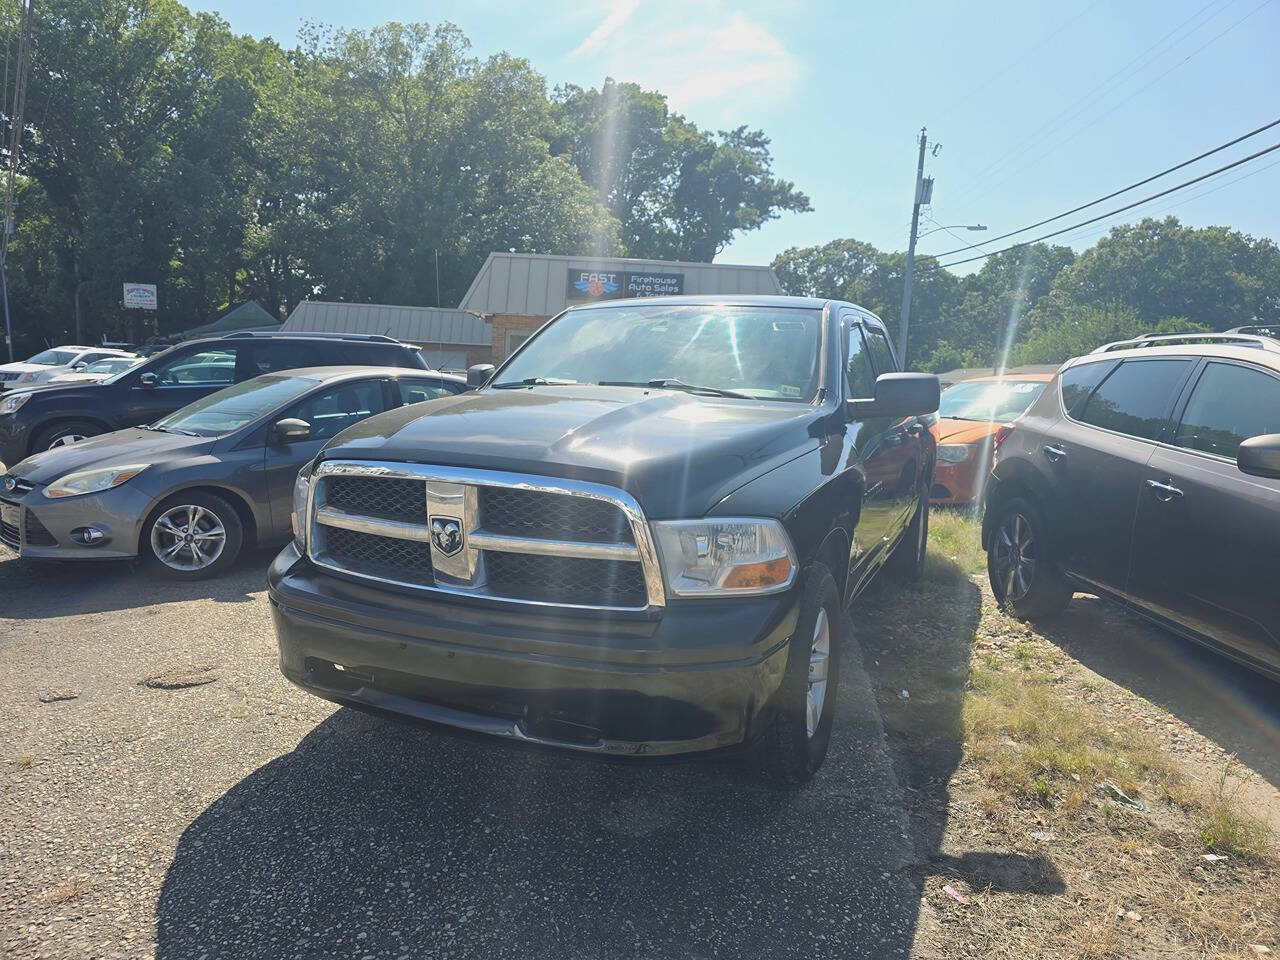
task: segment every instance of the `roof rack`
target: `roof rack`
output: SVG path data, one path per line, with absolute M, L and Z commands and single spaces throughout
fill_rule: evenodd
M 361 334 L 334 332 L 306 331 L 240 331 L 224 335 L 221 339 L 253 339 L 260 338 L 265 339 L 286 338 L 331 339 L 354 341 L 390 343 L 400 344 L 395 338 L 381 334 Z
M 1232 333 L 1200 333 L 1190 332 L 1178 334 L 1146 334 L 1130 339 L 1109 343 L 1092 350 L 1093 354 L 1106 353 L 1120 350 L 1154 346 L 1166 346 L 1182 344 L 1207 344 L 1230 345 L 1269 350 L 1280 351 L 1280 342 L 1264 336 Z

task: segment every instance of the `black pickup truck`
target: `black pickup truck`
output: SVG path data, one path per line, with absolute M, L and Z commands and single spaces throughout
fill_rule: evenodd
M 299 475 L 294 497 L 296 539 L 272 564 L 268 583 L 283 672 L 296 685 L 333 701 L 511 738 L 613 755 L 657 755 L 754 744 L 776 778 L 792 783 L 808 780 L 826 758 L 838 685 L 845 606 L 883 565 L 910 579 L 922 574 L 936 442 L 924 417 L 938 408 L 938 380 L 925 374 L 899 373 L 882 323 L 867 311 L 847 303 L 787 297 L 706 298 L 676 296 L 575 307 L 550 321 L 499 368 L 472 367 L 473 392 L 377 415 L 335 437 Z

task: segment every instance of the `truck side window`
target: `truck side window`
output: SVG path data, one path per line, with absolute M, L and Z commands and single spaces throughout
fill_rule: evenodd
M 846 378 L 848 389 L 848 396 L 852 399 L 863 399 L 873 397 L 875 376 L 865 342 L 861 325 L 855 323 L 848 326 L 848 357 L 846 369 Z
M 873 327 L 867 327 L 866 332 L 867 339 L 877 374 L 897 372 L 897 366 L 890 346 L 884 333 Z

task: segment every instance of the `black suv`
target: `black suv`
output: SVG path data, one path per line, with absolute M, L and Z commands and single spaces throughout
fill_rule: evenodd
M 907 577 L 919 576 L 923 564 L 935 446 L 923 417 L 938 408 L 938 378 L 898 372 L 885 330 L 877 318 L 852 304 L 778 296 L 721 300 L 679 296 L 575 307 L 549 322 L 498 369 L 472 368 L 473 392 L 371 417 L 334 439 L 300 475 L 295 493 L 297 539 L 273 562 L 268 579 L 283 673 L 303 689 L 330 699 L 500 736 L 616 755 L 668 754 L 760 741 L 776 776 L 791 783 L 809 778 L 826 756 L 838 683 L 845 605 L 886 562 Z
M 988 490 L 983 535 L 993 592 L 1010 611 L 1029 619 L 1060 613 L 1076 588 L 1118 599 L 1156 622 L 1263 671 L 1280 677 L 1280 343 L 1269 336 L 1236 333 L 1153 336 L 1111 344 L 1065 364 L 1035 404 L 997 437 L 996 462 Z
M 265 373 L 305 367 L 341 365 L 382 366 L 428 369 L 418 348 L 383 336 L 270 333 L 263 334 L 247 332 L 183 343 L 101 383 L 81 383 L 10 390 L 0 396 L 0 463 L 11 467 L 31 454 L 70 442 L 119 429 L 149 423 L 215 391 Z

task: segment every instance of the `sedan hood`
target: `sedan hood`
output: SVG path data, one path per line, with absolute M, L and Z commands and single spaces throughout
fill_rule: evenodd
M 995 432 L 1002 423 L 987 421 L 980 421 L 945 418 L 940 418 L 937 423 L 938 439 L 940 443 L 962 444 L 967 443 L 976 443 Z
M 33 455 L 12 468 L 11 474 L 42 486 L 72 472 L 137 463 L 157 463 L 187 456 L 200 456 L 209 452 L 217 438 L 186 436 L 132 428 L 94 437 Z
M 7 373 L 24 373 L 42 371 L 46 371 L 52 368 L 46 366 L 21 362 L 11 363 L 0 365 L 0 372 Z
M 402 408 L 369 419 L 340 434 L 322 453 L 322 459 L 346 458 L 401 461 L 511 471 L 599 482 L 621 487 L 637 498 L 651 518 L 699 517 L 735 488 L 818 445 L 820 421 L 830 411 L 805 404 L 713 398 L 674 391 L 573 385 L 481 391 Z

